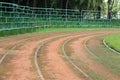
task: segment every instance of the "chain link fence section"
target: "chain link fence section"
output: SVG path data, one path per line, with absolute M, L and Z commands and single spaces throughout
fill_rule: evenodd
M 95 27 L 93 26 L 98 27 L 96 26 L 101 27 L 120 27 L 120 16 L 119 18 L 120 14 L 112 15 L 112 18 L 110 19 L 109 20 L 106 13 L 103 12 L 105 11 L 101 11 L 87 10 L 82 10 L 81 13 L 82 14 L 81 23 L 83 26 L 89 26 L 87 27 L 91 26 Z
M 26 6 L 21 6 L 16 4 L 3 2 L 0 2 L 0 30 L 9 30 L 25 28 L 37 28 L 35 27 L 41 28 L 45 28 L 50 27 L 50 28 L 67 27 L 93 27 L 91 26 L 100 27 L 119 27 L 120 25 L 120 14 L 116 15 L 113 16 L 113 19 L 107 19 L 106 15 L 103 11 L 99 12 L 100 11 L 86 10 L 82 10 L 81 12 L 78 10 L 67 9 L 63 9 L 45 8 L 38 8 Z
M 0 2 L 0 30 L 9 30 L 13 29 L 26 28 L 30 28 L 34 26 L 36 17 L 35 18 L 35 14 L 33 14 L 33 11 L 30 11 L 29 13 L 29 8 L 28 8 L 25 6 L 18 6 L 17 4 L 9 3 Z

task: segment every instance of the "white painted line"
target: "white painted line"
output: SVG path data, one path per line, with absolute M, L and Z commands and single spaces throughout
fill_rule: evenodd
M 62 37 L 68 36 L 68 34 L 66 35 L 61 35 L 48 40 L 43 41 L 36 50 L 35 53 L 34 57 L 35 65 L 37 69 L 40 79 L 41 80 L 45 80 L 44 76 L 43 75 L 39 65 L 38 62 L 37 56 L 39 51 L 42 47 L 43 46 L 50 41 L 52 41 L 54 39 Z
M 69 62 L 70 63 L 80 72 L 86 77 L 89 77 L 85 72 L 72 62 L 71 58 L 70 60 L 65 51 L 65 45 L 71 40 L 73 39 L 69 39 L 67 40 L 66 40 L 62 46 L 62 51 L 64 56 Z
M 104 38 L 103 43 L 108 49 L 109 49 L 114 52 L 118 54 L 120 54 L 120 52 L 119 52 L 114 49 L 113 50 L 110 46 L 109 47 L 105 41 L 105 40 Z
M 88 53 L 96 58 L 98 58 L 98 56 L 97 56 L 88 48 L 86 44 L 88 43 L 86 42 L 90 39 L 86 40 L 84 43 L 84 46 Z
M 8 54 L 8 51 L 5 55 L 4 54 L 0 60 L 0 64 L 2 64 L 3 61 Z
M 34 58 L 35 59 L 35 63 L 38 73 L 40 77 L 40 80 L 45 80 L 45 78 L 44 78 L 42 73 L 38 64 L 37 57 L 39 50 L 46 42 L 43 42 L 36 50 Z
M 7 55 L 9 54 L 9 50 L 2 56 L 2 58 L 0 59 L 0 63 L 1 65 Z M 12 50 L 16 48 L 18 46 L 16 45 L 14 46 L 10 49 L 11 50 Z

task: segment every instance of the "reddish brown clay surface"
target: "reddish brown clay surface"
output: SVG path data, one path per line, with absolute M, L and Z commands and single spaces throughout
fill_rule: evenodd
M 75 37 L 74 35 L 72 36 L 71 34 L 72 37 L 69 36 L 68 38 L 66 37 L 67 38 L 62 38 L 54 41 L 48 44 L 46 51 L 47 52 L 43 52 L 40 54 L 44 54 L 39 58 L 43 61 L 41 63 L 42 67 L 41 67 L 44 74 L 46 80 L 86 80 L 82 78 L 84 77 L 82 77 L 77 75 L 73 70 L 68 63 L 66 63 L 64 59 L 63 54 L 59 54 L 60 45 L 67 39 L 70 38 Z M 85 34 L 82 34 L 82 33 L 77 36 L 81 36 L 89 34 L 89 32 L 85 32 Z M 92 35 L 94 33 L 93 31 Z M 45 58 L 42 58 L 43 57 Z
M 46 79 L 47 80 L 84 80 L 83 78 L 78 75 L 77 74 L 72 68 L 69 63 L 65 60 L 62 54 L 60 54 L 60 46 L 67 38 L 71 38 L 69 37 L 65 37 L 56 40 L 52 42 L 49 42 L 47 48 L 46 47 L 46 52 L 44 53 L 43 54 L 44 59 L 39 59 L 42 60 L 43 60 L 47 63 L 42 65 L 43 67 L 43 72 Z M 40 43 L 44 41 L 52 38 L 56 36 L 49 35 L 51 36 L 48 39 L 47 37 L 43 39 L 39 39 L 32 41 L 31 41 L 24 45 L 19 47 L 19 48 L 13 56 L 10 61 L 10 63 L 9 63 L 11 68 L 7 73 L 8 76 L 7 76 L 6 80 L 39 80 L 37 72 L 34 67 L 33 54 L 34 50 L 38 45 Z M 79 56 L 84 62 L 88 64 L 87 67 L 92 70 L 93 70 L 102 74 L 106 74 L 104 75 L 109 77 L 106 77 L 110 80 L 114 80 L 113 79 L 114 76 L 115 80 L 118 80 L 118 77 L 117 77 L 111 73 L 108 74 L 109 71 L 100 64 L 90 59 L 89 57 L 84 50 L 83 46 L 83 42 L 87 39 L 94 36 L 89 36 L 87 37 L 83 37 L 73 43 L 73 45 L 71 45 L 75 51 L 74 57 Z M 90 31 L 93 33 L 96 31 Z M 87 31 L 84 33 L 87 34 Z M 106 33 L 104 30 L 103 33 Z M 47 73 L 48 77 L 46 75 Z
M 20 43 L 22 42 L 26 44 L 26 42 L 29 43 L 29 44 L 22 47 L 20 46 L 19 50 L 17 47 L 17 50 L 12 50 L 12 53 L 14 52 L 15 53 L 17 54 L 12 54 L 11 53 L 12 57 L 11 57 L 7 59 L 6 58 L 6 62 L 5 64 L 2 64 L 1 63 L 0 69 L 3 69 L 3 67 L 6 68 L 6 67 L 7 66 L 7 69 L 4 71 L 8 70 L 6 74 L 10 77 L 5 76 L 1 76 L 3 75 L 0 76 L 0 79 L 3 79 L 4 77 L 4 80 L 27 80 L 39 78 L 36 76 L 37 77 L 32 77 L 34 72 L 33 69 L 33 65 L 35 65 L 31 62 L 33 62 L 33 56 L 31 60 L 31 57 L 34 49 L 42 40 L 39 39 L 42 38 L 48 38 L 46 37 L 51 36 L 52 39 L 52 36 L 59 35 L 57 34 L 61 35 L 63 33 L 59 33 L 53 34 L 55 33 L 51 33 L 49 34 L 42 34 L 42 37 L 40 34 L 30 35 L 22 36 L 24 35 L 17 37 L 19 36 L 13 37 L 15 38 L 11 37 L 6 39 L 5 41 L 1 39 L 0 43 L 1 45 L 1 52 L 2 54 L 3 50 L 6 50 L 6 46 L 8 50 L 9 48 L 7 47 L 13 47 L 13 45 L 14 45 L 20 42 Z M 27 40 L 29 38 L 32 38 L 28 41 L 24 41 Z M 34 73 L 37 74 L 37 71 Z M 2 73 L 0 71 L 0 75 Z M 38 37 L 33 37 L 36 36 Z M 24 45 L 23 43 L 22 45 Z M 6 63 L 7 63 L 7 65 L 6 65 Z M 37 40 L 39 41 L 36 41 Z M 7 61 L 8 60 L 10 61 Z M 9 62 L 11 63 L 8 63 Z
M 59 47 L 62 42 L 68 38 L 66 37 L 67 38 L 63 38 L 53 42 L 49 44 L 48 45 L 46 57 L 46 61 L 47 65 L 46 63 L 44 70 L 48 70 L 47 71 L 49 74 L 46 79 L 47 80 L 81 80 L 81 78 L 76 75 L 73 71 L 68 65 L 65 61 L 61 54 L 59 54 L 58 49 L 59 51 Z
M 13 65 L 13 69 L 10 73 L 9 71 L 8 74 L 9 76 L 7 80 L 33 80 L 36 79 L 34 80 L 38 79 L 37 71 L 35 72 L 34 68 L 33 70 L 33 65 L 35 64 L 31 63 L 31 57 L 33 53 L 33 51 L 39 43 L 43 42 L 44 40 L 39 40 L 37 41 L 33 41 L 19 48 L 17 52 L 15 53 L 17 53 L 11 61 L 11 65 Z M 44 39 L 46 40 L 48 39 Z
M 2 54 L 3 53 L 8 50 L 10 49 L 15 45 L 25 41 L 26 40 L 30 38 L 29 35 L 25 36 L 22 35 L 18 36 L 6 37 L 8 38 L 4 37 L 6 38 L 0 38 L 0 57 Z
M 37 40 L 37 38 L 32 41 L 28 42 L 26 45 L 22 46 L 17 49 L 16 53 L 11 60 L 10 64 L 12 67 L 12 69 L 7 73 L 8 77 L 7 80 L 32 80 L 36 79 L 34 80 L 39 80 L 38 77 L 37 71 L 35 70 L 33 66 L 35 64 L 33 63 L 32 63 L 34 59 L 34 58 L 30 56 L 33 56 L 33 50 L 37 47 L 39 43 L 41 43 L 46 40 L 50 39 L 54 37 L 58 37 L 57 36 L 53 34 L 53 36 L 47 38 L 41 39 L 38 38 Z
M 34 73 L 33 69 L 32 71 L 33 64 L 31 62 L 31 58 L 30 60 L 33 50 L 36 46 L 37 45 L 36 42 L 32 42 L 28 44 L 24 46 L 23 45 L 20 49 L 19 47 L 20 51 L 15 52 L 17 53 L 12 60 L 11 65 L 13 65 L 13 71 L 11 72 L 9 72 L 10 77 L 8 77 L 8 80 L 31 80 L 29 79 L 33 80 L 31 79 L 37 79 L 38 78 L 36 73 Z

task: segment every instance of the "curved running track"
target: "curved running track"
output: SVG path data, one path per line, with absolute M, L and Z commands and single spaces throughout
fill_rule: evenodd
M 4 47 L 1 46 L 0 53 L 1 51 L 1 58 L 6 53 L 8 54 L 1 64 L 0 64 L 0 74 L 3 74 L 0 76 L 0 80 L 95 80 L 90 74 L 90 72 L 95 73 L 103 76 L 108 80 L 113 80 L 113 77 L 115 80 L 119 80 L 120 78 L 119 76 L 114 74 L 101 64 L 97 62 L 90 58 L 90 56 L 96 56 L 93 58 L 98 58 L 98 57 L 95 52 L 95 54 L 91 52 L 91 48 L 90 50 L 88 44 L 89 41 L 87 41 L 93 37 L 100 36 L 118 32 L 120 31 L 83 31 L 79 32 L 57 32 L 46 34 L 48 33 L 42 34 L 34 34 L 24 36 L 24 39 L 23 36 L 15 38 L 4 39 L 0 41 L 2 45 L 4 45 Z M 7 52 L 3 51 L 7 49 L 8 50 Z M 10 43 L 8 46 L 6 42 Z M 12 42 L 10 41 L 15 40 Z M 13 46 L 18 45 L 15 47 Z M 90 43 L 91 45 L 93 44 L 91 43 Z M 2 70 L 3 68 L 3 71 L 1 71 Z

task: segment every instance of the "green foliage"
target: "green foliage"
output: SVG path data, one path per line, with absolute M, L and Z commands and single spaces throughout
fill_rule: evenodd
M 38 30 L 42 30 L 42 28 L 25 28 L 21 29 L 17 29 L 11 30 L 6 30 L 0 31 L 0 37 L 3 37 L 13 35 L 23 34 L 28 33 L 38 32 Z
M 66 7 L 66 5 L 67 1 L 68 1 L 68 9 L 76 9 L 83 10 L 84 8 L 84 10 L 88 9 L 91 10 L 89 9 L 96 10 L 97 10 L 98 7 L 101 7 L 103 11 L 105 8 L 104 3 L 106 2 L 103 0 L 4 0 L 2 2 L 16 3 L 17 4 L 27 6 L 31 6 L 32 8 L 32 6 L 36 7 L 47 8 L 58 8 L 65 9 Z M 114 8 L 112 9 L 116 10 L 119 10 L 120 6 L 119 0 L 113 0 L 109 0 L 110 6 L 113 2 L 114 1 Z M 116 8 L 118 9 L 113 9 Z
M 115 19 L 109 20 L 103 19 L 95 20 L 88 19 L 84 20 L 81 24 L 82 25 L 90 27 L 91 26 L 92 27 L 93 26 L 97 27 L 95 26 L 100 27 L 107 28 L 105 27 L 110 28 L 111 27 L 115 28 L 119 28 L 120 26 L 120 20 Z
M 68 8 L 71 9 L 75 9 L 76 8 L 81 10 L 82 9 L 92 9 L 97 8 L 95 7 L 101 5 L 102 2 L 103 4 L 103 0 L 25 0 L 27 1 L 21 0 L 11 0 L 9 1 L 2 1 L 5 2 L 16 3 L 20 5 L 29 6 L 40 7 L 47 8 L 45 7 L 50 8 L 60 8 L 65 9 L 68 2 Z
M 58 27 L 60 26 L 56 27 L 51 27 L 53 26 L 49 27 L 42 27 L 28 28 L 16 29 L 12 30 L 8 30 L 0 31 L 0 37 L 4 37 L 14 35 L 16 35 L 28 33 L 42 32 L 56 32 L 69 31 L 76 31 L 89 30 L 109 30 L 107 29 L 111 30 L 115 29 L 115 30 L 119 28 L 104 28 L 96 26 L 94 27 L 77 27 L 79 26 L 71 27 Z

